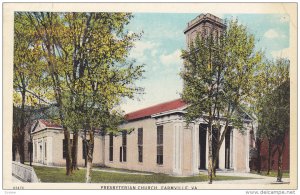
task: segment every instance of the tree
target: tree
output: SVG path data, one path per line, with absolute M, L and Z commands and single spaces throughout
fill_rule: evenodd
M 79 69 L 79 77 L 70 76 L 68 86 L 69 92 L 67 96 L 66 101 L 74 103 L 67 109 L 72 116 L 67 118 L 77 120 L 79 117 L 87 130 L 89 140 L 84 139 L 87 147 L 87 168 L 86 183 L 91 181 L 90 173 L 91 174 L 93 155 L 94 135 L 97 129 L 104 131 L 104 128 L 112 125 L 116 126 L 120 122 L 118 114 L 114 108 L 120 101 L 124 97 L 133 97 L 133 94 L 141 90 L 134 86 L 134 81 L 142 76 L 142 66 L 135 66 L 134 62 L 128 62 L 126 58 L 130 50 L 133 45 L 133 41 L 137 39 L 140 35 L 124 33 L 124 28 L 132 16 L 129 14 L 94 14 L 90 13 L 78 14 L 73 13 L 66 16 L 65 22 L 74 28 L 73 26 L 77 19 L 85 19 L 86 23 L 86 29 L 83 34 L 78 35 L 86 38 L 82 44 L 75 44 L 74 47 L 77 52 L 77 56 L 81 56 L 77 61 Z M 77 83 L 76 87 L 71 86 Z M 78 33 L 75 29 L 74 34 Z M 74 120 L 71 123 L 76 124 Z M 98 35 L 102 33 L 102 37 Z
M 130 13 L 62 13 L 37 12 L 33 13 L 24 13 L 31 25 L 30 29 L 38 39 L 40 44 L 38 46 L 43 55 L 42 61 L 46 64 L 44 75 L 48 80 L 48 87 L 52 92 L 55 103 L 58 109 L 60 123 L 62 124 L 67 147 L 66 154 L 66 174 L 70 175 L 72 171 L 72 160 L 70 138 L 70 131 L 74 130 L 75 136 L 80 129 L 89 128 L 89 138 L 92 145 L 93 139 L 93 135 L 96 129 L 104 125 L 97 124 L 98 117 L 112 113 L 122 98 L 127 97 L 132 98 L 132 96 L 141 89 L 134 85 L 134 81 L 141 77 L 143 70 L 143 66 L 136 66 L 134 61 L 129 62 L 127 58 L 129 51 L 133 46 L 134 41 L 138 39 L 139 35 L 134 33 L 130 33 L 124 29 L 132 17 Z M 73 164 L 76 164 L 76 156 L 73 154 Z M 76 147 L 73 145 L 73 150 L 75 155 Z
M 277 129 L 274 143 L 276 144 L 276 148 L 278 152 L 278 163 L 277 178 L 277 182 L 282 182 L 282 169 L 283 157 L 283 153 L 285 149 L 285 138 L 287 134 L 289 131 L 290 125 L 289 120 L 290 122 L 290 84 L 288 79 L 286 82 L 285 82 L 276 89 L 274 95 L 274 106 L 276 107 L 275 111 L 276 115 L 275 115 L 277 126 L 276 131 Z
M 255 88 L 254 99 L 257 101 L 253 101 L 250 111 L 256 118 L 258 124 L 255 136 L 257 155 L 256 165 L 257 173 L 260 173 L 261 169 L 261 146 L 263 143 L 265 138 L 267 137 L 268 143 L 268 174 L 270 169 L 271 164 L 270 159 L 271 159 L 272 137 L 273 137 L 271 125 L 274 124 L 266 124 L 266 120 L 269 115 L 268 110 L 267 112 L 266 106 L 268 106 L 268 98 L 270 98 L 269 93 L 273 90 L 274 86 L 274 82 L 276 81 L 276 70 L 273 62 L 269 60 L 265 60 L 261 67 L 257 72 L 256 78 L 260 81 L 256 83 Z
M 185 60 L 184 69 L 180 74 L 184 81 L 184 86 L 182 96 L 183 100 L 189 105 L 185 116 L 187 123 L 191 123 L 201 116 L 208 123 L 208 136 L 209 156 L 208 175 L 209 183 L 212 183 L 212 175 L 214 174 L 219 150 L 230 125 L 243 131 L 243 105 L 251 100 L 254 85 L 256 81 L 255 74 L 261 63 L 262 53 L 254 51 L 255 43 L 254 35 L 248 33 L 246 27 L 239 24 L 236 20 L 229 22 L 226 31 L 217 38 L 214 38 L 212 31 L 208 36 L 202 38 L 198 35 L 195 41 L 191 43 L 188 49 L 182 52 L 182 56 Z M 221 126 L 221 118 L 225 118 L 223 132 Z M 215 144 L 213 146 L 213 138 Z
M 24 142 L 26 127 L 31 121 L 36 109 L 41 106 L 48 102 L 43 99 L 45 95 L 45 91 L 41 90 L 39 85 L 42 74 L 43 64 L 39 62 L 41 55 L 40 51 L 34 47 L 36 45 L 37 41 L 35 37 L 28 28 L 29 24 L 28 22 L 22 14 L 16 13 L 14 21 L 14 63 L 13 86 L 14 91 L 13 94 L 13 143 L 17 145 L 17 148 L 20 155 L 20 162 L 24 163 L 25 158 L 24 149 Z
M 290 106 L 290 95 L 289 72 L 289 65 L 290 63 L 288 59 L 281 58 L 276 60 L 275 62 L 271 62 L 269 66 L 272 70 L 272 74 L 265 74 L 264 80 L 269 81 L 266 86 L 264 90 L 266 90 L 263 96 L 260 97 L 257 102 L 257 108 L 259 108 L 258 117 L 259 127 L 257 133 L 261 140 L 266 139 L 268 140 L 269 147 L 268 148 L 268 173 L 270 169 L 271 150 L 272 150 L 274 144 L 278 153 L 278 170 L 277 181 L 281 182 L 282 176 L 282 156 L 285 146 L 285 139 L 286 135 L 289 130 Z

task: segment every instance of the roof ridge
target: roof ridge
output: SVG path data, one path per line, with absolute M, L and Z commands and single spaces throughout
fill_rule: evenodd
M 182 107 L 186 105 L 186 103 L 180 98 L 174 100 L 168 101 L 154 105 L 137 110 L 126 114 L 125 117 L 128 120 L 134 120 L 146 117 L 150 117 L 151 115 L 168 111 L 177 109 Z
M 177 99 L 176 99 L 164 102 L 150 106 L 145 107 L 138 110 L 133 111 L 129 113 L 126 113 L 126 115 L 141 111 L 147 109 L 158 106 L 173 102 L 181 100 L 179 101 L 184 101 L 180 98 L 179 98 Z
M 38 119 L 38 121 L 42 123 L 47 127 L 53 127 L 62 128 L 62 125 L 56 123 L 46 119 Z

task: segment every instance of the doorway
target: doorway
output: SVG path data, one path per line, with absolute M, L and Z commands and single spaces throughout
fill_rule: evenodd
M 230 169 L 230 167 L 231 159 L 230 161 L 231 155 L 231 136 L 232 128 L 230 127 L 229 126 L 225 135 L 225 169 Z
M 206 169 L 206 144 L 207 138 L 206 138 L 207 133 L 207 129 L 208 125 L 206 124 L 200 124 L 199 127 L 199 141 L 200 163 L 199 169 Z

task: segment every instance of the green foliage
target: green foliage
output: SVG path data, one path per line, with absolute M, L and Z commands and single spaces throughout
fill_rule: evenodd
M 278 59 L 274 62 L 270 61 L 266 69 L 263 80 L 264 80 L 264 86 L 261 90 L 261 95 L 258 100 L 256 105 L 257 111 L 258 125 L 258 129 L 257 134 L 258 138 L 267 138 L 273 140 L 273 142 L 282 142 L 284 137 L 285 132 L 289 130 L 290 112 L 290 88 L 289 71 L 289 67 L 290 63 L 288 59 Z
M 197 36 L 196 40 L 192 42 L 188 49 L 183 51 L 182 56 L 185 61 L 184 65 L 184 69 L 181 73 L 184 83 L 184 89 L 181 97 L 190 105 L 187 109 L 186 120 L 191 122 L 201 116 L 208 120 L 209 118 L 217 124 L 221 116 L 227 118 L 230 122 L 234 122 L 238 127 L 242 127 L 240 112 L 234 112 L 245 103 L 252 99 L 254 91 L 253 87 L 257 81 L 255 77 L 255 73 L 261 65 L 262 53 L 255 51 L 255 40 L 253 35 L 248 33 L 246 28 L 237 21 L 230 21 L 225 32 L 221 34 L 219 38 L 215 38 L 212 33 L 206 37 Z
M 209 159 L 208 169 L 209 183 L 212 183 L 212 171 L 215 175 L 216 161 L 221 146 L 225 138 L 226 133 L 231 125 L 242 133 L 246 129 L 244 125 L 245 117 L 243 108 L 253 99 L 255 91 L 255 85 L 257 81 L 256 74 L 261 65 L 262 53 L 255 51 L 255 40 L 253 35 L 248 33 L 246 27 L 239 24 L 237 20 L 232 20 L 226 25 L 227 27 L 219 37 L 214 36 L 214 28 L 210 29 L 210 34 L 197 35 L 196 39 L 190 44 L 188 49 L 182 52 L 182 57 L 184 60 L 184 69 L 181 73 L 184 83 L 182 99 L 189 105 L 186 110 L 185 118 L 188 124 L 195 121 L 201 117 L 208 123 L 208 139 L 209 149 L 208 153 Z M 221 130 L 221 121 L 225 122 L 224 131 Z M 218 131 L 214 134 L 212 132 L 213 129 Z M 215 149 L 213 150 L 213 143 Z
M 134 85 L 134 81 L 142 77 L 143 70 L 143 66 L 135 65 L 135 61 L 128 61 L 127 57 L 134 42 L 139 39 L 140 35 L 135 33 L 130 34 L 124 30 L 132 17 L 131 13 L 83 13 L 27 12 L 19 12 L 14 14 L 23 20 L 14 20 L 19 27 L 27 41 L 29 36 L 34 37 L 34 43 L 31 47 L 39 54 L 39 57 L 34 56 L 35 62 L 31 65 L 36 70 L 35 74 L 41 78 L 39 92 L 46 91 L 50 100 L 58 106 L 60 121 L 62 125 L 74 131 L 85 128 L 104 128 L 110 131 L 118 126 L 116 124 L 122 120 L 123 112 L 117 109 L 123 97 L 130 97 L 142 90 Z M 38 80 L 28 73 L 29 78 Z
M 13 102 L 15 106 L 21 106 L 22 102 L 22 96 L 26 96 L 25 99 L 25 105 L 30 106 L 38 106 L 38 104 L 44 104 L 48 102 L 43 99 L 51 99 L 51 97 L 47 97 L 46 91 L 40 86 L 43 81 L 43 71 L 45 67 L 45 64 L 42 60 L 42 53 L 38 45 L 38 41 L 36 37 L 30 28 L 29 22 L 23 14 L 17 13 L 15 14 L 14 29 L 14 80 L 14 100 Z

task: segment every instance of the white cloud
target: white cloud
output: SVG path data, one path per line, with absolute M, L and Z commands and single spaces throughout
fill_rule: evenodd
M 132 50 L 130 56 L 130 57 L 135 58 L 141 58 L 145 57 L 145 53 L 147 50 L 151 50 L 151 53 L 155 53 L 155 49 L 156 51 L 159 45 L 160 44 L 149 41 L 138 41 L 135 44 L 135 46 Z
M 280 22 L 283 23 L 289 22 L 289 16 L 285 15 L 286 16 L 281 16 L 279 19 Z
M 274 51 L 272 51 L 271 54 L 273 57 L 274 58 L 281 58 L 281 57 L 285 58 L 289 58 L 290 56 L 290 48 L 283 48 L 285 49 Z
M 160 60 L 162 63 L 163 64 L 168 66 L 174 64 L 176 64 L 177 65 L 182 63 L 182 60 L 180 56 L 181 55 L 181 51 L 178 49 L 176 50 L 172 53 L 166 55 L 164 54 L 160 56 Z
M 264 33 L 264 36 L 267 38 L 271 39 L 276 38 L 280 36 L 278 32 L 273 29 L 270 29 Z

